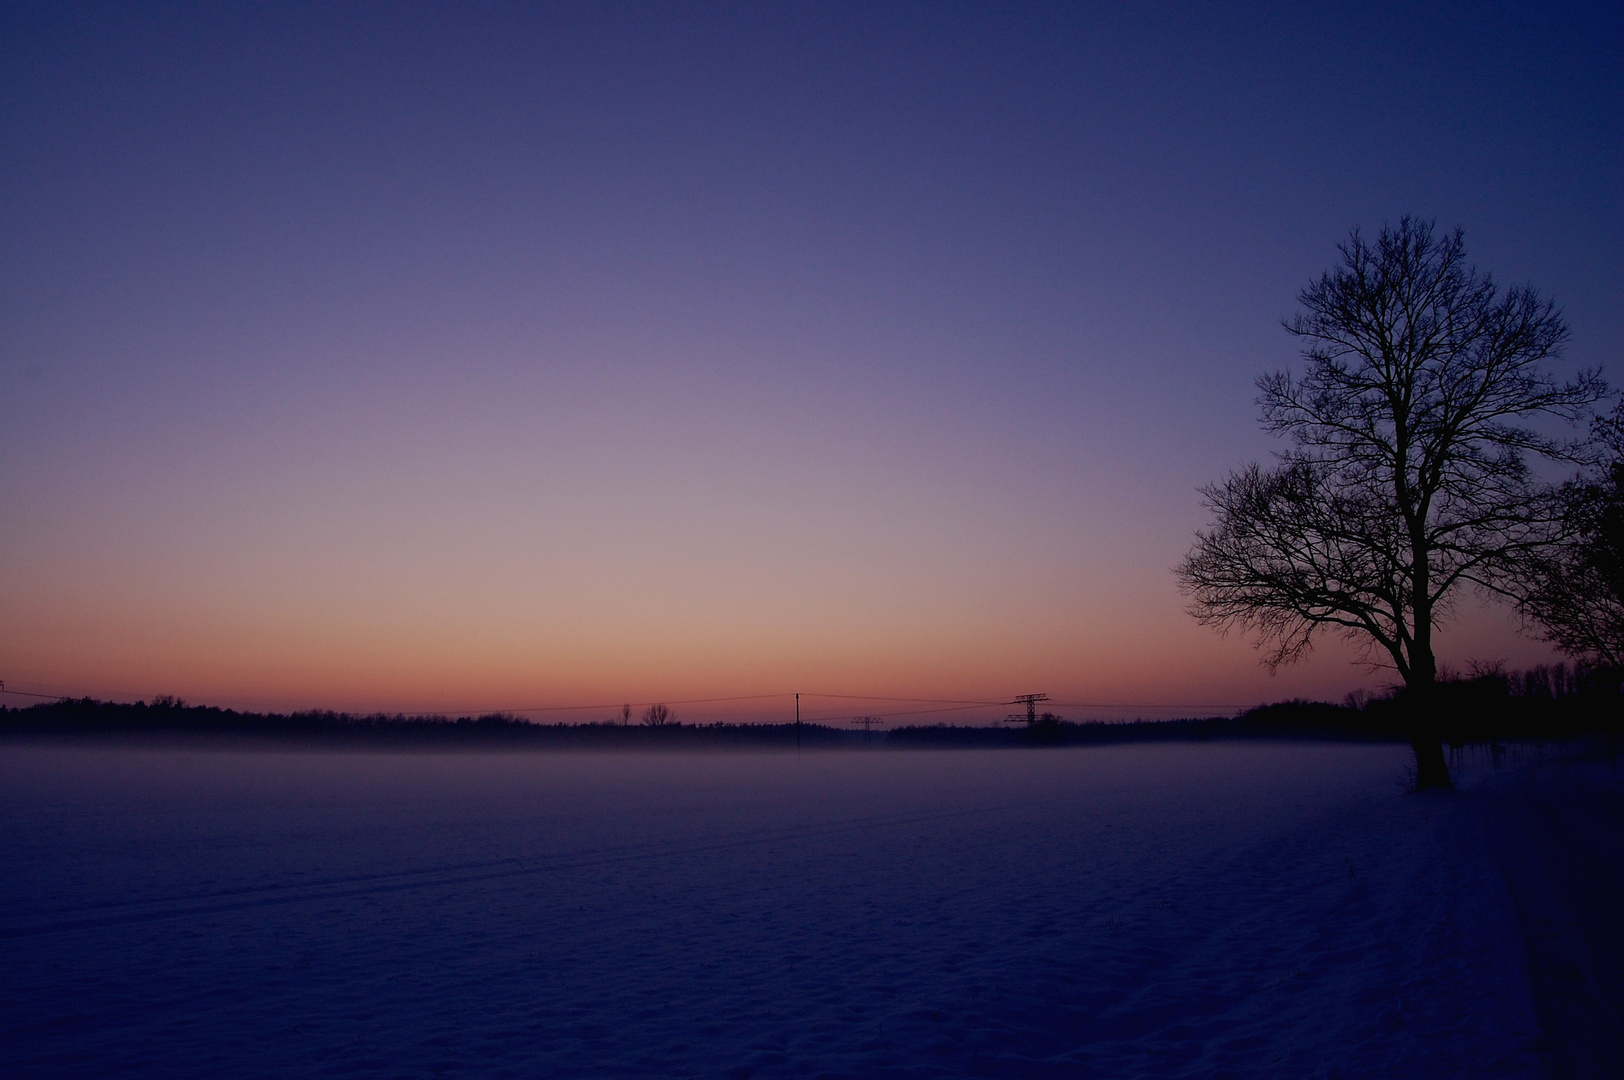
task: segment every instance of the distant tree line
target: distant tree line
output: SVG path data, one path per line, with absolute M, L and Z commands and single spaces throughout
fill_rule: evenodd
M 1511 670 L 1501 663 L 1476 663 L 1465 675 L 1443 671 L 1430 697 L 1441 737 L 1452 747 L 1512 740 L 1556 739 L 1583 733 L 1617 733 L 1624 715 L 1618 668 L 1581 661 L 1538 665 L 1522 670 Z M 1403 726 L 1408 689 L 1399 688 L 1386 695 L 1361 702 L 1361 712 L 1375 725 Z
M 283 714 L 250 712 L 188 704 L 179 698 L 160 696 L 150 702 L 120 703 L 86 698 L 57 700 L 19 708 L 0 707 L 0 737 L 265 738 L 333 744 L 450 746 L 489 745 L 544 748 L 550 746 L 751 746 L 794 745 L 794 724 L 681 724 L 668 706 L 652 706 L 641 725 L 629 725 L 622 720 L 588 723 L 536 723 L 519 716 L 501 712 L 455 718 L 436 714 L 356 714 L 327 710 L 307 710 Z M 802 736 L 808 745 L 860 743 L 857 733 L 819 725 L 805 725 Z
M 239 739 L 381 746 L 557 748 L 787 748 L 795 745 L 795 725 L 734 723 L 680 724 L 668 708 L 633 726 L 621 721 L 539 724 L 505 712 L 463 717 L 308 710 L 284 714 L 247 712 L 193 704 L 161 695 L 149 702 L 119 703 L 86 698 L 57 700 L 19 708 L 0 707 L 0 738 Z M 1386 741 L 1408 739 L 1408 688 L 1400 686 L 1381 694 L 1355 693 L 1339 704 L 1294 700 L 1261 706 L 1238 715 L 1135 722 L 1074 722 L 1047 715 L 1031 727 L 919 725 L 869 733 L 812 723 L 802 725 L 802 743 L 809 748 L 1048 747 L 1148 741 L 1268 738 Z M 1511 739 L 1543 740 L 1615 731 L 1624 713 L 1618 669 L 1579 661 L 1512 670 L 1501 664 L 1478 664 L 1462 676 L 1443 668 L 1430 698 L 1442 738 L 1454 746 Z

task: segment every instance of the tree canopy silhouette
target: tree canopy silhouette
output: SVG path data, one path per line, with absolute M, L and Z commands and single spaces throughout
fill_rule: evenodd
M 1597 419 L 1594 429 L 1597 440 L 1609 453 L 1596 470 L 1564 487 L 1564 502 L 1571 539 L 1534 563 L 1526 579 L 1530 585 L 1523 599 L 1523 614 L 1538 627 L 1542 636 L 1570 655 L 1604 666 L 1616 677 L 1624 663 L 1624 404 L 1619 405 L 1611 417 Z
M 1304 656 L 1321 630 L 1341 632 L 1368 645 L 1399 671 L 1406 688 L 1419 788 L 1451 783 L 1429 699 L 1438 674 L 1432 633 L 1463 585 L 1516 598 L 1511 575 L 1533 555 L 1550 549 L 1565 529 L 1561 492 L 1532 473 L 1528 459 L 1579 461 L 1584 442 L 1559 439 L 1529 424 L 1542 417 L 1578 422 L 1607 390 L 1596 371 L 1561 382 L 1547 370 L 1569 337 L 1554 304 L 1527 286 L 1499 290 L 1490 276 L 1468 265 L 1462 232 L 1438 236 L 1432 223 L 1406 217 L 1370 242 L 1356 228 L 1339 248 L 1343 262 L 1300 292 L 1301 312 L 1284 326 L 1305 344 L 1303 373 L 1269 373 L 1258 380 L 1263 427 L 1293 444 L 1272 468 L 1250 465 L 1201 490 L 1214 519 L 1176 571 L 1197 620 L 1224 629 L 1237 627 L 1254 634 L 1270 670 Z
M 656 727 L 662 727 L 675 723 L 676 715 L 666 704 L 655 704 L 649 706 L 642 715 L 642 722 L 645 726 Z

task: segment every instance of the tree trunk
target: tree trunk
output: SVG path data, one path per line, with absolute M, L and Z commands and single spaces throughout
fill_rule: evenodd
M 1416 790 L 1435 788 L 1449 789 L 1453 787 L 1442 745 L 1442 739 L 1435 725 L 1418 725 L 1412 726 L 1412 746 L 1416 759 Z
M 1437 665 L 1432 646 L 1433 609 L 1429 596 L 1430 569 L 1425 549 L 1418 543 L 1411 547 L 1415 558 L 1415 584 L 1412 599 L 1414 615 L 1412 640 L 1409 651 L 1409 670 L 1407 674 L 1407 691 L 1412 748 L 1416 759 L 1416 790 L 1453 787 L 1442 745 L 1441 703 L 1436 692 Z
M 1442 727 L 1438 713 L 1439 705 L 1433 680 L 1419 681 L 1406 689 L 1412 747 L 1416 760 L 1416 791 L 1434 788 L 1448 789 L 1453 787 L 1442 745 Z

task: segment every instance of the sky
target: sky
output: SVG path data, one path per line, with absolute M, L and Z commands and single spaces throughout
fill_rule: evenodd
M 1254 379 L 1299 360 L 1280 323 L 1355 224 L 1371 232 L 1407 213 L 1462 229 L 1478 266 L 1555 298 L 1573 331 L 1561 369 L 1600 365 L 1624 382 L 1624 12 L 1617 5 L 795 4 L 6 5 L 0 7 L 0 677 L 13 692 L 131 698 L 163 693 L 238 707 L 473 711 L 584 705 L 533 717 L 600 720 L 612 702 L 680 701 L 679 718 L 783 719 L 793 692 L 992 702 L 1043 691 L 1071 718 L 1202 713 L 1297 696 L 1334 698 L 1395 679 L 1331 637 L 1308 660 L 1270 676 L 1247 639 L 1196 625 L 1171 573 L 1207 519 L 1197 487 L 1283 448 L 1258 428 Z M 1444 662 L 1552 660 L 1503 610 L 1466 598 L 1441 638 Z M 808 697 L 810 717 L 884 708 Z

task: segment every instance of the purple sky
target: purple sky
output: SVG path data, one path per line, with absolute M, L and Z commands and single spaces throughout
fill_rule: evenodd
M 1061 701 L 1125 706 L 1067 715 L 1164 715 L 1159 705 L 1238 704 L 1384 684 L 1331 638 L 1314 658 L 1271 679 L 1247 643 L 1194 625 L 1169 573 L 1205 519 L 1195 487 L 1276 448 L 1257 427 L 1253 378 L 1297 356 L 1279 322 L 1354 223 L 1373 229 L 1408 212 L 1464 229 L 1478 265 L 1555 297 L 1573 326 L 1569 365 L 1617 365 L 1624 342 L 1624 17 L 1619 8 L 1472 4 L 1441 6 L 1016 5 L 471 5 L 116 7 L 8 4 L 0 13 L 0 677 L 13 689 L 108 696 L 167 694 L 240 705 L 452 710 L 806 691 L 989 699 L 1042 689 Z M 1445 660 L 1550 658 L 1499 611 L 1466 604 L 1443 642 Z

